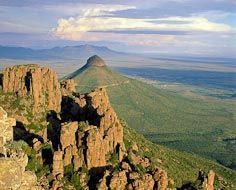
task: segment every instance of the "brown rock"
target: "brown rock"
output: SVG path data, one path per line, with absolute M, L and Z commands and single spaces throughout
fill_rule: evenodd
M 106 92 L 105 89 L 101 88 L 102 89 L 95 90 L 95 91 L 88 94 L 88 107 L 91 109 L 96 110 L 97 114 L 101 117 L 100 120 L 100 124 L 98 127 L 99 130 L 101 135 L 104 136 L 104 144 L 105 152 L 114 152 L 114 151 L 117 147 L 118 146 L 122 146 L 123 142 L 123 127 L 120 123 L 115 112 L 111 106 Z
M 93 129 L 88 131 L 88 135 L 86 141 L 87 148 L 86 153 L 87 165 L 88 169 L 92 168 L 93 167 L 101 167 L 106 165 L 106 161 L 105 157 L 106 153 L 104 148 L 103 141 L 102 137 L 98 129 Z
M 71 164 L 72 160 L 72 146 L 68 146 L 64 151 L 64 166 L 67 166 Z
M 4 157 L 0 158 L 0 189 L 2 190 L 6 190 L 10 189 L 15 190 L 21 189 L 19 190 L 30 190 L 28 189 L 42 190 L 42 186 L 37 185 L 37 178 L 35 174 L 33 172 L 29 171 L 25 171 L 25 168 L 28 162 L 28 156 L 23 153 L 19 155 L 12 155 L 12 157 Z
M 75 134 L 78 128 L 78 122 L 72 122 L 68 123 L 63 123 L 61 127 L 61 131 L 60 140 L 62 146 L 62 150 L 63 150 L 67 147 L 71 145 L 75 145 L 76 143 L 76 138 Z
M 204 177 L 204 180 L 202 184 L 203 190 L 214 190 L 214 181 L 215 175 L 214 171 L 210 170 L 206 177 Z
M 79 175 L 80 181 L 80 183 L 83 190 L 89 190 L 88 183 L 88 177 L 86 173 L 82 173 Z
M 13 126 L 17 125 L 15 119 L 11 118 L 8 118 L 7 113 L 2 109 L 4 108 L 0 107 L 0 154 L 6 155 L 6 150 L 5 146 L 6 142 L 11 141 L 13 141 Z
M 138 147 L 136 143 L 133 143 L 131 149 L 137 152 L 138 151 Z
M 130 176 L 132 181 L 132 182 L 133 183 L 129 184 L 128 189 L 137 190 L 153 190 L 154 188 L 154 181 L 151 174 L 144 174 L 144 175 L 142 178 L 139 174 L 139 177 L 138 175 L 134 176 Z
M 53 169 L 52 173 L 55 178 L 58 175 L 62 175 L 63 177 L 64 173 L 64 169 L 63 158 L 63 152 L 59 150 L 60 151 L 55 151 L 53 157 Z
M 145 187 L 144 181 L 141 179 L 137 179 L 135 180 L 129 185 L 129 189 L 132 190 L 146 190 Z
M 21 166 L 20 168 L 18 164 L 15 160 L 8 158 L 0 158 L 0 189 L 4 190 L 11 189 L 19 189 L 21 185 L 22 175 Z
M 155 183 L 155 190 L 166 190 L 168 185 L 168 179 L 167 174 L 164 170 L 160 169 L 156 169 L 153 174 L 153 176 Z
M 22 186 L 23 186 L 22 189 L 24 189 L 23 187 L 25 187 L 25 188 L 29 187 L 33 187 L 37 185 L 37 178 L 35 174 L 36 173 L 34 173 L 30 171 L 25 171 L 22 176 Z
M 154 182 L 155 183 L 152 177 L 153 176 L 149 174 L 145 174 L 144 176 L 144 180 L 143 178 L 145 188 L 143 189 L 148 190 L 153 190 L 154 186 Z
M 113 173 L 113 174 L 111 178 L 109 186 L 111 190 L 124 190 L 126 189 L 127 181 L 126 172 L 124 171 L 119 171 L 121 172 Z
M 61 181 L 55 180 L 54 180 L 52 184 L 52 190 L 63 190 L 63 183 Z
M 37 65 L 19 65 L 11 67 L 5 69 L 3 73 L 3 90 L 5 93 L 12 92 L 16 94 L 20 98 L 28 96 L 30 98 L 33 110 L 33 112 L 38 112 L 48 110 L 53 110 L 59 113 L 60 109 L 61 97 L 60 85 L 58 81 L 56 73 L 50 69 L 45 67 L 40 67 Z
M 61 85 L 62 95 L 65 96 L 71 95 L 73 92 L 77 92 L 76 91 L 75 83 L 73 79 L 67 79 L 69 80 L 64 80 L 60 83 Z
M 100 179 L 98 184 L 97 187 L 98 190 L 108 190 L 107 183 L 107 178 L 110 174 L 110 171 L 106 170 L 104 173 L 103 177 L 101 178 L 103 179 Z
M 36 138 L 34 138 L 33 141 L 33 149 L 37 151 L 39 151 L 41 149 L 42 145 L 42 143 Z
M 131 171 L 131 169 L 130 165 L 126 162 L 123 161 L 121 164 L 122 171 L 123 170 L 124 170 L 128 172 L 129 171 Z
M 131 157 L 131 158 L 134 164 L 138 165 L 139 163 L 142 167 L 146 168 L 150 166 L 150 160 L 148 158 L 144 158 L 140 156 L 133 152 L 130 153 Z
M 25 125 L 29 125 L 30 123 L 26 117 L 21 115 L 14 115 L 14 117 L 16 120 L 16 121 L 20 122 Z
M 15 125 L 15 119 L 9 118 L 7 117 L 7 113 L 0 106 L 0 154 L 4 155 L 4 157 L 0 157 L 0 189 L 3 190 L 9 190 L 7 189 L 17 190 L 19 189 L 24 190 L 33 189 L 38 190 L 42 189 L 41 187 L 37 185 L 37 179 L 35 174 L 31 172 L 27 171 L 25 171 L 28 161 L 28 159 L 27 155 L 23 152 L 19 150 L 12 149 L 9 147 L 7 148 L 7 152 L 5 147 L 6 143 L 11 144 L 13 140 L 13 125 Z
M 82 95 L 78 95 L 77 97 L 73 97 L 74 103 L 71 103 L 69 107 L 65 107 L 66 111 L 64 110 L 67 114 L 72 114 L 68 117 L 73 119 L 71 120 L 77 120 L 81 121 L 80 123 L 76 122 L 62 123 L 61 127 L 60 136 L 60 142 L 63 153 L 64 165 L 67 165 L 71 163 L 71 159 L 74 166 L 74 170 L 78 171 L 80 167 L 84 164 L 88 167 L 88 169 L 95 167 L 102 167 L 107 165 L 106 159 L 106 155 L 111 153 L 115 153 L 118 155 L 119 161 L 122 161 L 125 153 L 125 149 L 123 141 L 123 127 L 120 123 L 114 111 L 111 106 L 107 95 L 104 89 L 98 89 L 88 94 Z
M 140 178 L 140 174 L 137 172 L 133 172 L 129 173 L 129 179 L 131 180 L 135 180 Z

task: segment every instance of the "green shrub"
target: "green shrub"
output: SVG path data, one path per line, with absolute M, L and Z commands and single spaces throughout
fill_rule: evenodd
M 78 174 L 73 174 L 71 178 L 71 182 L 76 189 L 77 190 L 82 190 L 82 188 L 80 182 L 80 178 Z
M 114 152 L 115 153 L 111 153 L 109 156 L 109 160 L 112 165 L 115 166 L 119 163 L 118 154 Z
M 20 103 L 20 99 L 18 98 L 17 98 L 11 102 L 11 106 L 13 109 L 20 108 L 21 107 Z
M 71 164 L 65 167 L 64 168 L 64 179 L 66 182 L 67 183 L 72 184 L 76 189 L 77 190 L 82 190 L 82 188 L 80 182 L 80 178 L 79 174 L 74 172 L 73 165 Z M 85 171 L 85 168 L 84 169 Z
M 139 164 L 135 165 L 134 166 L 136 171 L 143 176 L 146 172 L 145 168 L 141 165 Z
M 79 127 L 79 131 L 82 132 L 86 129 L 84 128 L 87 128 L 89 125 L 88 121 L 84 122 L 86 121 L 82 121 L 78 123 Z
M 32 123 L 31 123 L 25 127 L 27 127 L 27 129 L 31 129 L 35 131 L 36 133 L 43 130 L 44 128 L 44 126 L 40 124 Z

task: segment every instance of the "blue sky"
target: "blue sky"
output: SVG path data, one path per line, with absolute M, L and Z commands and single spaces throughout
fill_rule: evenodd
M 52 0 L 48 1 L 42 0 L 0 0 L 0 45 L 32 47 L 35 48 L 45 48 L 57 46 L 74 45 L 85 44 L 104 45 L 119 51 L 143 53 L 156 53 L 162 55 L 180 55 L 222 57 L 236 57 L 236 0 L 128 0 L 113 1 L 107 0 L 102 1 L 88 0 L 68 0 L 64 1 L 60 0 Z

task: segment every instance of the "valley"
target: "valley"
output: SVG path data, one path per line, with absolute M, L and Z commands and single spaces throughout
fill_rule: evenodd
M 76 71 L 67 77 L 72 78 L 78 83 L 77 92 L 85 92 L 92 89 L 95 86 L 107 86 L 107 90 L 112 104 L 117 112 L 119 117 L 127 121 L 128 125 L 140 133 L 153 142 L 181 150 L 201 155 L 201 156 L 212 159 L 230 168 L 235 168 L 235 150 L 234 141 L 229 142 L 224 140 L 236 136 L 235 129 L 235 124 L 236 102 L 232 99 L 221 100 L 218 98 L 212 98 L 209 96 L 201 96 L 194 92 L 189 95 L 183 96 L 182 92 L 176 93 L 172 91 L 156 87 L 150 84 L 123 76 L 105 66 L 106 67 L 91 67 L 87 69 Z M 142 72 L 142 68 L 138 70 L 143 74 L 148 74 L 151 72 Z M 134 75 L 137 76 L 136 70 L 134 69 Z M 234 87 L 232 82 L 230 89 Z M 186 89 L 191 90 L 191 87 L 185 88 Z M 169 77 L 165 73 L 164 77 Z M 111 85 L 116 83 L 121 85 Z M 130 68 L 128 71 L 133 72 Z M 203 82 L 207 82 L 200 78 Z M 124 82 L 128 80 L 128 84 Z M 193 82 L 198 82 L 198 79 Z

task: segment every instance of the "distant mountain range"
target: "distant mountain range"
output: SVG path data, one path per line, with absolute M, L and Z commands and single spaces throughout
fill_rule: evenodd
M 92 55 L 98 54 L 99 55 L 106 58 L 107 57 L 118 58 L 130 56 L 132 54 L 128 54 L 112 50 L 104 46 L 82 45 L 78 45 L 80 46 L 74 46 L 56 47 L 49 49 L 34 49 L 22 47 L 16 47 L 0 46 L 0 58 L 15 59 L 43 59 L 41 60 L 48 59 L 78 59 L 90 57 Z

